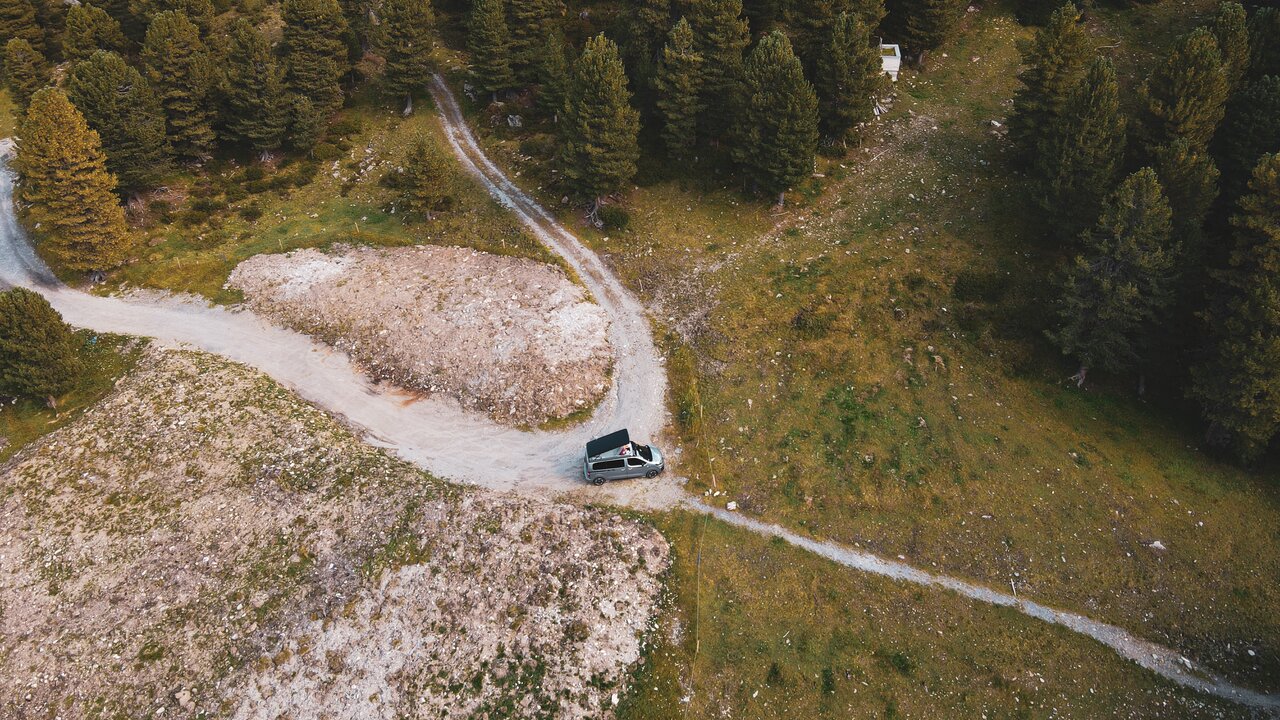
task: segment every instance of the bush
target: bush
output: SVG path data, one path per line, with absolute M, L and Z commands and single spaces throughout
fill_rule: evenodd
M 362 129 L 362 123 L 358 117 L 345 117 L 333 123 L 329 129 L 330 134 L 336 137 L 346 138 L 360 133 Z
M 80 371 L 78 349 L 71 330 L 43 297 L 24 288 L 16 288 L 0 294 L 0 392 L 8 396 L 52 399 L 71 390 Z
M 624 230 L 629 227 L 630 218 L 629 213 L 620 207 L 612 206 L 604 206 L 599 209 L 598 216 L 602 224 L 603 229 L 607 231 L 615 231 Z
M 232 183 L 227 186 L 225 193 L 226 199 L 228 203 L 237 202 L 246 198 L 249 194 L 242 185 L 238 183 Z
M 264 212 L 256 203 L 241 208 L 237 211 L 240 217 L 247 221 L 252 222 L 257 220 L 263 216 Z
M 549 135 L 539 135 L 523 140 L 520 144 L 519 149 L 520 153 L 527 156 L 536 158 L 549 159 L 554 156 L 557 148 L 557 144 L 554 138 Z
M 955 299 L 962 302 L 973 302 L 977 301 L 989 303 L 999 302 L 1006 294 L 1009 288 L 1009 280 L 1007 275 L 1000 273 L 986 273 L 970 270 L 963 270 L 958 274 L 952 289 L 952 294 Z
M 226 202 L 217 200 L 212 198 L 198 198 L 191 203 L 191 210 L 197 211 L 207 215 L 227 209 Z
M 243 173 L 242 180 L 248 182 L 260 180 L 265 177 L 265 169 L 260 165 L 255 164 L 248 167 Z
M 316 145 L 313 149 L 311 155 L 315 160 L 322 161 L 331 161 L 337 159 L 342 156 L 342 152 L 334 143 L 323 142 Z

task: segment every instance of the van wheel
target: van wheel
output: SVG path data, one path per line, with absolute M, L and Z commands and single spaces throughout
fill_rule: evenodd
M 645 473 L 645 477 L 649 479 L 655 478 L 660 472 L 656 469 L 650 469 Z
M 591 478 L 591 484 L 598 486 L 602 486 L 605 482 L 605 478 L 602 476 L 598 476 Z

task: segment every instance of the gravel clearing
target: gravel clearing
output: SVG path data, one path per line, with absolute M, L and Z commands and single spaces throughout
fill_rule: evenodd
M 151 350 L 107 398 L 71 424 L 28 446 L 0 469 L 0 718 L 180 717 L 293 718 L 541 717 L 570 719 L 611 716 L 613 692 L 624 693 L 628 667 L 640 658 L 669 556 L 665 542 L 652 527 L 597 510 L 449 485 L 364 443 L 340 424 L 262 375 L 216 357 L 193 352 Z
M 481 411 L 499 421 L 519 426 L 535 426 L 594 406 L 607 392 L 613 354 L 608 342 L 608 317 L 559 268 L 532 260 L 495 255 L 464 248 L 425 246 L 391 249 L 340 247 L 329 253 L 308 249 L 277 255 L 259 255 L 242 262 L 231 274 L 227 286 L 244 292 L 248 308 L 347 352 L 374 377 L 408 389 L 451 397 L 467 409 Z

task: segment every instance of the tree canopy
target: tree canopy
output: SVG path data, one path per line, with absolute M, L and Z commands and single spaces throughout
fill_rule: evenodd
M 77 343 L 71 330 L 43 296 L 24 288 L 15 288 L 0 293 L 0 395 L 33 399 L 53 399 L 73 389 L 81 369 Z
M 598 208 L 602 197 L 623 188 L 635 174 L 639 153 L 637 138 L 639 131 L 639 113 L 630 105 L 631 95 L 617 46 L 602 34 L 589 40 L 572 68 L 562 120 L 559 125 L 561 132 L 560 164 L 566 179 L 576 193 L 593 201 L 593 211 Z

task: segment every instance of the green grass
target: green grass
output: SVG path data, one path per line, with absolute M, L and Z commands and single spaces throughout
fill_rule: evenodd
M 676 548 L 666 605 L 644 661 L 633 677 L 633 688 L 619 706 L 619 720 L 666 720 L 672 718 L 978 718 L 1223 717 L 1240 709 L 1180 689 L 1077 634 L 999 608 L 973 603 L 946 592 L 920 588 L 835 566 L 807 552 L 698 516 L 682 512 L 658 517 L 656 523 Z
M 390 210 L 394 192 L 378 184 L 384 173 L 400 164 L 414 138 L 421 132 L 443 146 L 445 141 L 430 103 L 420 100 L 416 114 L 408 118 L 366 99 L 340 116 L 359 123 L 361 130 L 339 143 L 340 158 L 322 161 L 313 181 L 299 187 L 263 191 L 231 202 L 226 193 L 250 186 L 243 167 L 223 166 L 204 176 L 183 175 L 170 183 L 185 200 L 170 209 L 168 221 L 152 211 L 149 225 L 138 233 L 137 261 L 113 275 L 109 288 L 125 284 L 198 293 L 218 302 L 237 302 L 239 295 L 222 287 L 235 265 L 253 255 L 344 243 L 383 246 L 403 246 L 419 244 L 462 245 L 496 253 L 529 257 L 550 262 L 556 261 L 511 214 L 499 206 L 482 187 L 459 170 L 453 180 L 457 190 L 457 208 L 426 222 L 408 222 Z M 209 219 L 184 227 L 183 218 L 200 199 L 217 204 Z M 296 172 L 300 161 L 269 174 L 267 178 Z M 369 157 L 378 164 L 359 175 L 359 163 Z M 241 211 L 253 206 L 262 216 L 248 220 Z
M 8 442 L 0 451 L 0 462 L 5 461 L 27 444 L 67 424 L 76 418 L 87 408 L 95 404 L 112 390 L 116 381 L 133 367 L 141 353 L 141 343 L 136 339 L 113 335 L 99 335 L 86 331 L 79 331 L 76 336 L 84 343 L 82 354 L 83 369 L 75 388 L 64 396 L 57 398 L 57 409 L 51 409 L 43 402 L 24 400 L 0 406 L 0 436 Z
M 792 208 L 780 215 L 697 172 L 685 180 L 645 180 L 624 197 L 632 221 L 629 230 L 603 233 L 584 227 L 579 210 L 562 207 L 545 166 L 518 153 L 522 139 L 503 128 L 484 131 L 483 142 L 616 267 L 628 285 L 681 337 L 669 345 L 691 355 L 692 370 L 672 373 L 673 415 L 687 418 L 696 400 L 698 427 L 682 427 L 681 467 L 695 492 L 717 487 L 747 511 L 811 533 L 1003 588 L 1128 627 L 1144 637 L 1172 645 L 1242 682 L 1275 690 L 1280 664 L 1280 491 L 1268 472 L 1249 473 L 1204 455 L 1194 428 L 1136 399 L 1127 380 L 1097 379 L 1083 392 L 1064 381 L 1074 371 L 1030 329 L 1047 323 L 1054 291 L 1035 281 L 1057 262 L 1056 249 L 1039 244 L 1037 214 L 1021 200 L 1020 180 L 989 120 L 1005 120 L 1016 84 L 1017 43 L 1031 36 L 998 7 L 969 15 L 963 37 L 932 55 L 926 75 L 905 74 L 892 112 L 849 157 L 819 160 L 820 178 L 791 194 Z M 1117 56 L 1131 84 L 1205 8 L 1139 9 L 1150 21 L 1099 12 L 1090 23 L 1096 42 L 1143 50 Z M 959 277 L 994 279 L 989 301 L 957 298 L 951 289 Z

